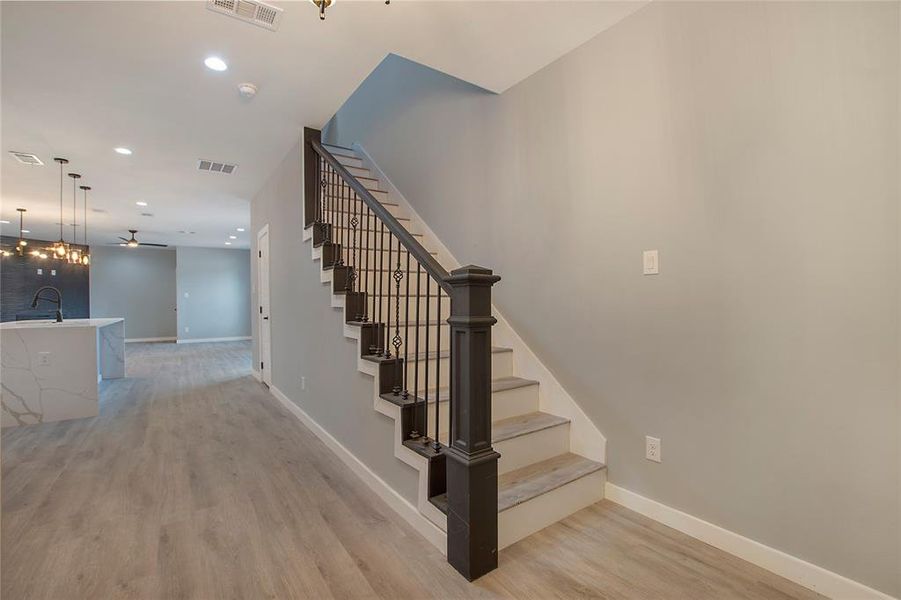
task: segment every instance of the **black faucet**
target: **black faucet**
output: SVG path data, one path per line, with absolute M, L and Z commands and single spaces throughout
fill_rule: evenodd
M 61 309 L 62 305 L 61 292 L 56 288 L 52 286 L 43 286 L 35 292 L 31 305 L 32 309 L 36 308 L 39 300 L 44 300 L 55 303 L 57 307 L 56 314 L 56 322 L 59 323 L 63 322 L 62 313 Z M 56 293 L 56 299 L 41 296 L 41 293 L 46 290 L 49 290 Z

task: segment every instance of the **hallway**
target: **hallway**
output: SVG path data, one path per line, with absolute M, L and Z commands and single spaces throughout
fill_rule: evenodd
M 403 522 L 250 375 L 250 342 L 209 344 L 128 344 L 128 378 L 104 383 L 99 417 L 5 430 L 2 437 L 2 594 L 4 598 L 199 598 L 558 598 L 591 597 L 636 598 L 813 598 L 815 594 L 605 500 L 502 551 L 499 569 L 471 585 L 458 575 L 438 551 Z

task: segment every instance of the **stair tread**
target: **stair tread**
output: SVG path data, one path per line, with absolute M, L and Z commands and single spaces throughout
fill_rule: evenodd
M 499 420 L 492 423 L 492 441 L 496 443 L 565 424 L 571 422 L 568 418 L 541 412 L 532 412 Z
M 572 453 L 566 453 L 507 473 L 498 477 L 498 512 L 504 511 L 605 468 L 603 464 Z

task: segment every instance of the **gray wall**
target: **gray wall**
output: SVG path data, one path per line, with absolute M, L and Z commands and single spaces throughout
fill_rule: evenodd
M 171 249 L 161 249 L 108 247 L 97 245 L 91 247 L 91 265 L 90 296 L 92 317 L 124 317 L 126 339 L 147 338 L 176 338 L 176 287 L 175 283 L 176 253 Z
M 242 337 L 251 336 L 250 313 L 250 254 L 248 250 L 232 249 L 178 247 L 177 252 L 176 284 L 177 288 L 178 324 L 178 340 Z
M 899 3 L 654 3 L 498 97 L 399 58 L 391 56 L 366 80 L 333 119 L 326 137 L 343 145 L 360 142 L 460 261 L 488 265 L 504 277 L 495 289 L 497 306 L 607 436 L 611 482 L 895 595 L 901 595 L 899 544 L 899 173 Z M 659 248 L 661 275 L 641 276 L 641 250 Z M 662 465 L 644 460 L 644 435 L 662 437 Z M 334 341 L 337 324 L 320 339 Z M 325 305 L 325 293 L 309 310 Z
M 357 344 L 343 336 L 343 312 L 330 307 L 330 291 L 320 280 L 320 265 L 311 259 L 311 244 L 302 242 L 302 166 L 299 146 L 295 146 L 253 200 L 251 206 L 252 255 L 256 256 L 255 244 L 258 231 L 268 223 L 270 238 L 270 300 L 272 367 L 272 384 L 300 407 L 396 491 L 415 504 L 417 484 L 415 472 L 393 457 L 394 421 L 373 411 L 373 379 L 357 370 Z M 252 260 L 253 306 L 257 306 L 257 260 Z M 253 319 L 254 335 L 254 365 L 258 364 L 257 319 Z M 306 387 L 302 390 L 301 377 L 306 377 Z

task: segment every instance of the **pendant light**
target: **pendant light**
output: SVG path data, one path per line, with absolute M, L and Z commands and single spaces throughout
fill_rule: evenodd
M 69 172 L 68 176 L 73 180 L 73 238 L 72 243 L 69 247 L 66 257 L 67 261 L 71 264 L 80 264 L 80 252 L 77 246 L 76 228 L 77 224 L 76 206 L 77 200 L 77 180 L 81 178 L 81 174 Z
M 66 258 L 67 252 L 67 246 L 63 238 L 63 166 L 69 162 L 68 159 L 58 157 L 53 159 L 60 165 L 60 239 L 52 246 L 51 251 L 55 257 L 61 259 Z
M 27 240 L 24 239 L 24 213 L 28 211 L 23 208 L 16 208 L 20 215 L 20 219 L 19 238 L 16 247 L 16 251 L 19 256 L 24 255 L 27 244 Z
M 92 188 L 84 185 L 80 187 L 84 194 L 84 217 L 83 221 L 84 235 L 84 245 L 81 260 L 81 264 L 87 266 L 90 264 L 90 257 L 87 233 L 87 192 Z

